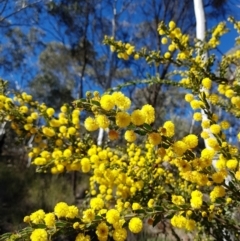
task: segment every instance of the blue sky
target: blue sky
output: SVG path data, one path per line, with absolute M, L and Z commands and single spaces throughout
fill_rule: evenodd
M 222 38 L 221 44 L 219 48 L 222 53 L 225 53 L 231 49 L 234 45 L 234 40 L 237 36 L 236 31 L 233 31 L 232 26 L 232 25 L 228 23 L 228 25 L 231 29 L 230 33 L 229 33 Z M 46 43 L 53 41 L 58 41 L 58 40 L 54 35 L 50 34 L 45 30 L 51 30 L 52 26 L 51 23 L 55 24 L 53 18 L 47 18 L 47 16 L 43 16 L 42 18 L 43 24 L 42 22 L 43 31 L 45 31 L 45 36 L 41 39 Z M 22 73 L 23 75 L 23 69 L 21 70 L 20 68 L 19 72 L 14 70 L 10 72 L 6 72 L 0 71 L 1 76 L 5 79 L 12 80 L 19 80 L 19 83 L 21 87 L 25 87 L 26 83 L 21 78 Z M 26 64 L 29 68 L 29 72 L 33 73 L 33 74 L 37 72 L 38 63 L 37 59 L 38 55 L 30 54 L 27 59 L 25 59 Z M 131 21 L 134 20 L 133 22 L 140 22 L 141 20 L 141 15 L 136 13 L 137 12 L 133 12 L 132 18 Z M 106 10 L 101 14 L 105 14 L 109 20 L 110 20 L 112 16 L 110 4 L 108 9 L 107 7 Z M 207 19 L 209 27 L 211 27 L 217 24 L 218 20 L 209 20 Z M 121 0 L 117 1 L 117 12 L 121 8 L 121 4 L 124 0 Z M 122 13 L 121 18 L 124 23 L 124 19 L 126 16 Z M 239 0 L 230 0 L 234 3 L 239 3 Z M 26 28 L 25 26 L 23 31 L 27 32 L 27 26 Z M 42 49 L 40 50 L 37 49 L 37 54 L 39 54 Z M 68 44 L 67 39 L 67 38 L 63 41 L 67 41 L 64 43 Z M 64 29 L 62 26 L 62 31 L 64 34 Z M 101 46 L 101 42 L 98 42 L 99 46 Z

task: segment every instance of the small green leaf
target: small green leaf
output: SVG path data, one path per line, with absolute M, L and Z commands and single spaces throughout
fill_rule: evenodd
M 60 227 L 59 228 L 67 226 L 65 225 L 67 224 L 61 221 L 57 221 L 59 222 L 56 222 L 56 227 Z
M 134 212 L 138 214 L 145 214 L 145 210 L 141 209 L 136 210 Z
M 164 141 L 161 145 L 162 147 L 166 149 L 167 148 L 170 146 L 168 143 L 164 143 Z
M 91 99 L 91 103 L 95 105 L 100 106 L 100 103 L 98 101 L 92 100 Z
M 46 228 L 46 225 L 44 224 L 36 224 L 35 223 L 34 228 L 38 228 L 42 229 Z
M 95 218 L 95 220 L 102 220 L 103 219 L 102 216 L 96 215 Z
M 142 136 L 144 136 L 148 133 L 146 131 L 140 130 L 134 130 L 134 132 Z
M 143 126 L 146 130 L 151 131 L 152 129 L 152 128 L 149 124 L 145 123 L 144 122 Z
M 163 207 L 159 206 L 155 207 L 154 206 L 154 210 L 159 211 L 164 211 Z

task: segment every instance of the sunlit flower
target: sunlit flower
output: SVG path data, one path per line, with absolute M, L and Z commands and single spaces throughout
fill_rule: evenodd
M 131 219 L 128 226 L 130 231 L 133 233 L 138 233 L 142 230 L 143 226 L 142 220 L 141 219 L 137 217 L 135 217 L 131 218 Z
M 116 115 L 116 125 L 122 128 L 123 128 L 127 127 L 130 123 L 131 122 L 131 118 L 129 114 L 125 112 L 118 112 Z
M 48 241 L 48 234 L 46 230 L 44 229 L 36 228 L 38 229 L 33 230 L 32 234 L 30 236 L 31 241 Z

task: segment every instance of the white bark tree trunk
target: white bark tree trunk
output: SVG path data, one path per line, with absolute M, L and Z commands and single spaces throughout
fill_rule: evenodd
M 117 0 L 114 0 L 113 3 L 113 10 L 112 27 L 112 35 L 115 40 L 116 31 L 116 27 L 117 13 L 116 3 L 117 5 Z M 110 52 L 109 61 L 110 59 L 110 66 L 108 72 L 106 87 L 106 89 L 110 88 L 111 86 L 112 76 L 111 71 L 113 58 L 113 54 L 114 53 Z M 97 145 L 101 146 L 103 142 L 105 132 L 108 133 L 108 129 L 104 131 L 101 127 L 98 132 Z
M 204 41 L 206 29 L 206 22 L 204 9 L 202 0 L 193 0 L 194 2 L 194 9 L 196 21 L 196 38 L 202 41 Z M 202 110 L 201 109 L 202 119 L 203 120 L 207 120 L 208 118 L 204 111 Z M 206 139 L 204 139 L 205 146 L 206 148 L 210 148 L 208 144 L 207 143 Z M 208 58 L 207 54 L 206 53 L 201 57 L 205 60 Z M 208 129 L 203 129 L 206 131 L 212 136 Z M 202 88 L 202 91 L 208 91 L 204 88 Z
M 196 35 L 197 39 L 202 40 L 203 42 L 205 35 L 206 29 L 206 25 L 205 14 L 203 5 L 202 0 L 194 0 L 194 9 L 196 21 Z

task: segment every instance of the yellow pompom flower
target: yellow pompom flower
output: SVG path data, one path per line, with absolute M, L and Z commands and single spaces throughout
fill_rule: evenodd
M 206 129 L 210 127 L 210 120 L 203 120 L 201 125 L 202 127 L 202 128 Z
M 50 153 L 47 151 L 42 151 L 40 154 L 41 156 L 48 159 L 49 157 L 50 159 Z
M 91 168 L 91 164 L 89 159 L 85 157 L 86 158 L 82 158 L 81 161 L 82 172 L 84 173 L 88 173 L 89 172 Z
M 202 81 L 202 83 L 203 87 L 209 90 L 211 88 L 212 84 L 212 83 L 211 79 L 207 78 L 204 78 Z
M 106 215 L 106 219 L 108 223 L 113 224 L 118 222 L 120 218 L 120 214 L 119 211 L 118 211 L 115 209 L 111 209 L 107 211 Z
M 202 199 L 203 195 L 200 191 L 196 190 L 191 193 L 191 197 L 190 204 L 191 202 L 191 207 L 195 209 L 199 209 L 202 205 L 203 200 Z
M 121 110 L 125 110 L 129 109 L 131 105 L 131 101 L 128 97 L 124 96 L 124 94 L 120 92 L 114 92 L 112 95 L 113 101 L 117 107 Z
M 41 165 L 45 165 L 47 162 L 46 158 L 40 157 L 38 157 L 34 159 L 33 163 L 38 166 Z
M 130 124 L 131 120 L 131 118 L 129 114 L 125 112 L 118 112 L 116 115 L 116 125 L 120 127 L 120 128 L 124 128 L 128 126 Z
M 52 118 L 49 122 L 50 126 L 53 127 L 59 127 L 61 124 L 59 120 Z
M 215 186 L 214 188 L 210 193 L 210 198 L 212 202 L 215 202 L 216 199 L 222 197 L 224 197 L 226 192 L 225 191 L 224 187 L 222 186 Z
M 182 141 L 177 141 L 173 144 L 172 148 L 173 146 L 173 150 L 176 154 L 180 156 L 184 154 L 188 148 L 188 146 Z
M 67 158 L 68 158 L 72 155 L 72 151 L 69 149 L 65 149 L 63 152 L 63 156 Z
M 47 213 L 44 218 L 44 221 L 47 227 L 50 228 L 54 227 L 55 225 L 56 219 L 55 218 L 55 214 L 53 213 Z
M 134 142 L 135 141 L 137 137 L 135 132 L 132 130 L 128 130 L 126 131 L 124 136 L 127 141 L 130 142 Z
M 77 134 L 76 133 L 76 129 L 73 127 L 69 127 L 68 130 L 68 134 L 73 135 Z
M 24 127 L 25 130 L 29 131 L 33 126 L 33 124 L 25 124 Z
M 169 24 L 169 30 L 171 31 L 176 27 L 176 23 L 174 21 L 170 21 Z
M 104 206 L 104 202 L 102 198 L 95 197 L 97 198 L 92 198 L 90 202 L 90 207 L 95 210 L 99 210 L 103 208 Z
M 235 174 L 235 178 L 238 180 L 240 180 L 240 170 L 238 170 Z
M 222 159 L 219 159 L 216 164 L 216 168 L 220 170 L 224 170 L 226 167 L 226 160 Z
M 231 102 L 234 106 L 235 104 L 239 109 L 240 103 L 240 97 L 239 96 L 235 96 L 231 98 Z
M 138 60 L 140 58 L 139 54 L 134 54 L 134 60 Z
M 30 216 L 25 216 L 23 220 L 23 222 L 28 223 L 31 221 L 30 218 Z
M 168 39 L 165 37 L 163 37 L 161 41 L 161 43 L 165 45 L 166 44 L 168 43 Z
M 163 126 L 165 128 L 166 132 L 165 136 L 166 135 L 168 137 L 172 137 L 175 133 L 175 127 L 173 122 L 171 121 L 166 121 Z
M 175 227 L 182 229 L 185 228 L 187 219 L 183 216 L 181 215 L 174 215 L 171 219 L 171 224 Z
M 74 205 L 72 205 L 68 207 L 68 212 L 66 216 L 66 218 L 68 218 L 72 219 L 77 217 L 79 213 L 79 212 L 78 208 Z
M 177 205 L 181 205 L 185 204 L 185 199 L 181 196 L 176 195 L 172 195 L 172 203 L 173 203 Z
M 232 98 L 234 95 L 235 94 L 233 90 L 232 89 L 228 89 L 227 91 L 226 89 L 225 96 L 228 98 Z
M 84 123 L 84 125 L 87 131 L 94 131 L 98 129 L 99 127 L 99 125 L 97 123 L 96 119 L 95 119 L 91 117 L 87 117 Z
M 236 169 L 236 168 L 238 165 L 238 161 L 234 159 L 231 159 L 227 161 L 226 164 L 227 168 L 232 170 Z
M 227 121 L 222 121 L 220 124 L 222 128 L 222 129 L 227 130 L 225 129 L 229 129 L 230 125 L 231 124 Z
M 124 228 L 118 228 L 114 230 L 113 233 L 113 239 L 116 241 L 125 241 L 127 238 L 127 230 Z
M 107 111 L 111 110 L 114 106 L 115 105 L 114 100 L 114 98 L 110 95 L 103 95 L 101 98 L 100 103 L 101 107 L 105 110 Z
M 42 130 L 43 134 L 48 137 L 53 137 L 55 135 L 55 131 L 51 128 L 47 127 L 43 127 Z
M 216 104 L 219 102 L 219 96 L 216 94 L 211 94 L 209 97 L 209 101 L 213 104 L 215 105 Z
M 223 172 L 220 171 L 220 172 L 213 173 L 212 175 L 212 179 L 214 182 L 219 184 L 223 182 L 226 176 Z
M 34 230 L 33 230 L 32 234 L 30 236 L 30 240 L 33 241 L 48 241 L 48 234 L 46 230 L 45 229 L 41 229 L 39 228 Z
M 168 47 L 168 51 L 171 52 L 173 52 L 176 48 L 177 47 L 173 44 L 170 44 Z
M 210 149 L 206 149 L 206 148 L 202 150 L 201 153 L 201 158 L 206 159 L 212 160 L 214 156 L 215 153 L 214 150 Z
M 28 113 L 28 107 L 26 106 L 21 106 L 19 109 L 20 113 L 24 114 Z M 10 98 L 10 103 L 12 101 Z
M 78 125 L 80 122 L 79 117 L 74 117 L 76 116 L 72 117 L 72 122 L 74 125 Z
M 67 127 L 65 126 L 60 126 L 59 128 L 59 132 L 62 133 L 66 133 L 67 131 Z
M 186 94 L 185 97 L 185 101 L 190 102 L 194 100 L 194 96 L 191 94 Z
M 148 140 L 150 144 L 157 145 L 161 143 L 162 138 L 160 134 L 156 132 L 153 132 L 148 135 Z
M 160 35 L 164 35 L 165 33 L 166 32 L 162 29 L 160 29 L 158 30 L 159 34 Z
M 79 229 L 80 227 L 80 223 L 78 222 L 74 222 L 73 225 L 74 230 L 75 229 Z
M 35 224 L 38 224 L 42 222 L 45 216 L 45 212 L 41 209 L 31 214 L 30 217 L 31 222 Z
M 220 146 L 219 145 L 218 141 L 214 138 L 208 138 L 207 141 L 208 146 L 214 149 L 214 150 L 218 150 Z
M 132 112 L 131 117 L 131 121 L 134 125 L 138 126 L 143 125 L 145 121 L 145 117 L 144 113 L 140 110 L 136 110 Z
M 135 202 L 132 204 L 132 210 L 135 210 L 133 211 L 138 210 L 142 208 L 140 204 Z
M 68 119 L 63 116 L 62 117 L 60 112 L 59 117 L 59 121 L 61 125 L 69 124 L 68 123 Z
M 78 109 L 74 109 L 72 113 L 72 117 L 79 117 L 80 113 L 80 110 Z
M 216 124 L 214 124 L 210 126 L 210 129 L 213 134 L 219 134 L 221 130 L 221 129 L 220 125 Z
M 226 204 L 228 204 L 232 203 L 232 198 L 228 197 L 227 199 L 226 197 Z
M 202 119 L 202 114 L 200 112 L 196 112 L 195 114 L 194 112 L 193 119 L 196 121 L 201 121 Z
M 169 59 L 171 57 L 171 53 L 170 52 L 166 52 L 164 55 L 165 60 L 166 59 Z
M 110 122 L 107 117 L 108 116 L 104 115 L 101 114 L 96 116 L 96 121 L 99 127 L 105 129 L 109 127 Z
M 190 103 L 191 106 L 193 110 L 198 109 L 202 108 L 200 107 L 205 105 L 204 104 L 202 101 L 198 100 L 192 100 Z
M 108 227 L 106 223 L 104 222 L 102 222 L 98 224 L 96 231 L 97 237 L 98 235 L 98 240 L 102 241 L 106 240 L 104 241 L 107 241 L 108 237 L 109 228 Z
M 85 223 L 90 223 L 94 220 L 95 216 L 95 213 L 93 209 L 88 209 L 84 211 L 83 212 L 83 216 L 82 221 Z
M 62 111 L 60 112 L 66 113 L 68 109 L 67 110 L 67 106 L 63 105 L 64 106 L 61 106 L 60 110 Z
M 128 225 L 129 229 L 132 233 L 137 233 L 141 232 L 142 228 L 143 228 L 143 224 L 141 219 L 137 217 L 133 217 L 133 219 L 132 217 Z
M 154 206 L 154 199 L 149 199 L 148 204 L 147 204 L 149 208 L 153 208 Z
M 69 208 L 67 204 L 68 203 L 63 202 L 59 202 L 59 204 L 58 202 L 54 208 L 54 212 L 55 214 L 58 218 L 65 217 L 67 216 Z
M 197 136 L 193 134 L 191 134 L 187 135 L 187 136 L 183 138 L 183 141 L 188 147 L 190 149 L 197 147 L 198 143 L 198 138 Z
M 75 241 L 91 241 L 91 239 L 89 235 L 86 235 L 86 236 L 82 233 L 80 233 L 76 236 Z
M 52 117 L 54 115 L 55 111 L 53 108 L 48 108 L 46 111 L 47 115 L 50 117 Z
M 148 104 L 144 105 L 141 109 L 141 110 L 145 117 L 145 123 L 150 124 L 154 122 L 155 120 L 155 110 L 151 105 Z
M 189 231 L 193 231 L 196 227 L 196 221 L 192 219 L 186 219 L 185 229 Z

